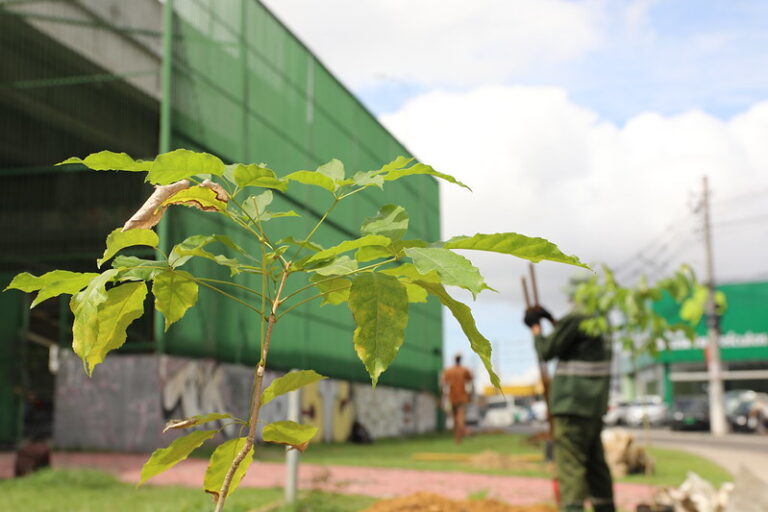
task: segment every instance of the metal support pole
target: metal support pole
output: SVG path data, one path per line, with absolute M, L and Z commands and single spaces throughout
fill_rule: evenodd
M 163 15 L 163 29 L 161 81 L 161 97 L 159 127 L 159 153 L 164 153 L 170 151 L 171 143 L 172 90 L 171 83 L 172 77 L 173 49 L 172 45 L 173 39 L 173 0 L 165 0 Z M 154 317 L 154 333 L 156 352 L 161 354 L 165 352 L 164 335 L 164 321 L 161 315 L 155 310 Z M 158 250 L 160 259 L 168 252 L 168 218 L 161 220 L 157 229 L 159 240 Z
M 284 496 L 286 504 L 292 504 L 296 502 L 298 485 L 298 473 L 299 451 L 290 447 L 286 447 L 286 476 L 284 492 Z M 290 421 L 299 422 L 300 418 L 300 395 L 301 389 L 296 390 L 288 393 L 288 418 Z
M 709 291 L 706 306 L 708 331 L 707 364 L 709 379 L 710 426 L 712 434 L 716 436 L 723 436 L 727 431 L 727 425 L 725 420 L 724 401 L 724 390 L 722 374 L 722 364 L 720 355 L 719 334 L 719 328 L 715 300 L 715 285 L 711 228 L 710 219 L 708 178 L 703 176 L 703 191 L 702 204 L 706 283 Z
M 161 81 L 161 102 L 159 144 L 159 153 L 170 151 L 171 139 L 171 124 L 172 102 L 171 93 L 173 37 L 173 0 L 165 0 L 163 15 L 163 29 Z

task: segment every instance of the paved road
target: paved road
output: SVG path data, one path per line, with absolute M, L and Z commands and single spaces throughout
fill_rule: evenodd
M 765 470 L 768 465 L 768 436 L 734 433 L 720 437 L 716 437 L 707 432 L 673 431 L 663 428 L 647 429 L 627 429 L 635 434 L 637 440 L 642 444 L 660 446 L 682 450 L 702 456 L 714 461 L 730 472 L 735 476 L 743 466 L 748 469 L 768 483 L 768 476 Z M 516 425 L 509 430 L 516 433 L 529 434 L 543 431 L 546 427 L 541 425 Z
M 742 451 L 755 451 L 768 456 L 768 436 L 747 433 L 743 434 L 739 433 L 728 434 L 721 437 L 716 437 L 707 432 L 672 431 L 667 429 L 650 429 L 646 432 L 641 429 L 632 429 L 639 439 L 649 438 L 652 442 L 665 443 L 674 443 L 681 446 L 688 445 L 705 445 L 722 449 Z
M 707 432 L 676 432 L 664 429 L 652 429 L 648 431 L 636 430 L 637 439 L 643 443 L 679 449 L 705 457 L 716 462 L 735 475 L 744 467 L 763 480 L 768 484 L 768 476 L 764 470 L 768 465 L 768 437 L 754 434 L 730 434 L 720 437 L 716 437 Z

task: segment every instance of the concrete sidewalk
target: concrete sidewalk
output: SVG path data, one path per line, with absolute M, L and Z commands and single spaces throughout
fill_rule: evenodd
M 639 430 L 634 430 L 639 442 L 644 445 L 658 446 L 686 451 L 712 460 L 727 470 L 734 476 L 744 467 L 768 484 L 768 477 L 765 473 L 764 469 L 768 463 L 768 436 L 762 436 L 755 434 L 730 434 L 719 437 L 714 436 L 707 432 L 674 432 L 663 430 L 653 430 L 646 432 Z
M 421 491 L 436 493 L 454 499 L 466 499 L 470 493 L 482 492 L 511 504 L 524 505 L 552 502 L 552 480 L 542 478 L 514 477 L 456 472 L 445 472 L 346 466 L 324 466 L 309 464 L 301 464 L 299 476 L 301 489 L 316 489 L 334 492 L 382 497 L 402 496 Z M 116 475 L 123 482 L 132 483 L 139 481 L 140 469 L 148 456 L 144 455 L 121 454 L 55 453 L 53 457 L 53 467 L 84 467 L 100 469 Z M 208 461 L 199 459 L 188 459 L 166 472 L 153 478 L 150 482 L 155 485 L 175 485 L 199 487 L 202 483 Z M 284 483 L 285 468 L 283 464 L 276 463 L 254 462 L 240 486 L 260 488 L 281 487 Z M 617 504 L 625 509 L 634 510 L 636 504 L 649 498 L 656 489 L 652 486 L 618 483 L 616 487 Z M 0 454 L 0 478 L 7 477 L 12 473 L 13 454 Z

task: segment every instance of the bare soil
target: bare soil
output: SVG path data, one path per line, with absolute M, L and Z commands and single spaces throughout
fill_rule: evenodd
M 422 492 L 403 497 L 379 501 L 362 512 L 556 512 L 556 509 L 548 505 L 533 505 L 521 506 L 509 505 L 493 499 L 483 499 L 459 501 L 453 500 L 431 493 Z

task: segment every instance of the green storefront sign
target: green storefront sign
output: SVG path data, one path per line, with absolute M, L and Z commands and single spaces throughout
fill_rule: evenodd
M 728 304 L 727 310 L 720 319 L 720 345 L 721 359 L 725 366 L 726 389 L 763 388 L 768 387 L 768 380 L 761 376 L 763 370 L 768 371 L 768 282 L 753 282 L 722 284 L 716 288 L 725 294 Z M 706 378 L 699 379 L 691 374 L 705 372 L 706 348 L 708 341 L 706 317 L 696 326 L 696 337 L 693 342 L 683 337 L 672 339 L 668 347 L 660 346 L 660 353 L 655 358 L 645 357 L 635 362 L 636 369 L 661 364 L 663 372 L 663 387 L 665 402 L 672 404 L 675 393 L 682 394 L 696 393 L 693 382 L 705 383 Z M 655 306 L 656 310 L 671 322 L 678 322 L 677 307 L 670 297 L 666 297 Z M 676 377 L 688 372 L 687 385 L 676 381 Z

